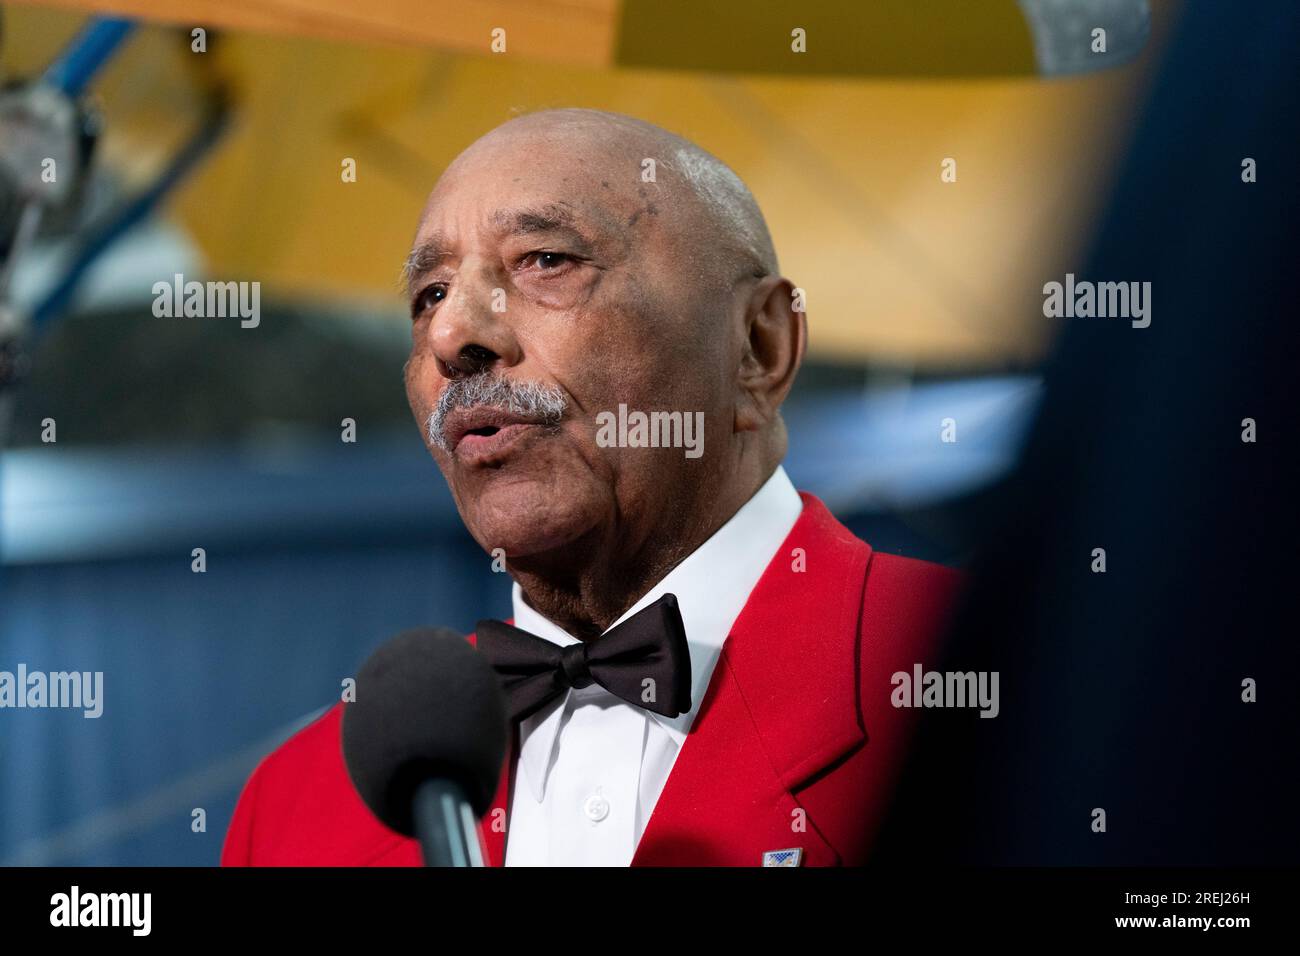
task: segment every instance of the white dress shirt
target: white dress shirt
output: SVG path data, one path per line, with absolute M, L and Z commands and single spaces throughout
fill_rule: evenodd
M 628 866 L 704 696 L 724 642 L 753 589 L 802 512 L 802 500 L 781 467 L 732 518 L 622 615 L 616 625 L 670 592 L 677 596 L 689 646 L 691 669 L 691 709 L 671 719 L 625 702 L 597 684 L 569 691 L 520 723 L 518 761 L 506 832 L 505 866 Z M 514 626 L 564 647 L 578 641 L 527 604 L 517 583 L 513 587 Z

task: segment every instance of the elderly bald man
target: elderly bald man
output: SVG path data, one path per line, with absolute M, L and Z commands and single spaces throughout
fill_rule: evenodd
M 815 496 L 797 492 L 781 467 L 788 439 L 780 411 L 805 351 L 806 322 L 791 281 L 783 277 L 761 210 L 737 174 L 698 146 L 649 123 L 617 114 L 567 108 L 530 114 L 500 125 L 467 148 L 440 177 L 423 211 L 405 271 L 413 333 L 405 380 L 409 404 L 470 532 L 486 552 L 503 556 L 513 582 L 513 623 L 480 621 L 476 644 L 499 668 L 509 700 L 513 735 L 497 796 L 481 827 L 489 862 L 510 865 L 855 865 L 865 862 L 904 751 L 910 712 L 890 705 L 891 675 L 927 660 L 956 583 L 954 571 L 876 552 L 837 522 Z M 340 703 L 262 762 L 244 789 L 222 853 L 227 865 L 419 865 L 419 845 L 384 828 L 359 801 L 340 761 Z M 642 655 L 630 681 L 599 661 L 631 653 Z M 694 455 L 681 446 L 695 422 Z M 520 680 L 520 653 L 534 667 Z

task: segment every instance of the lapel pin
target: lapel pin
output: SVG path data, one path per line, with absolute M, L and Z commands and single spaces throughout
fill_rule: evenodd
M 791 848 L 763 852 L 762 867 L 796 867 L 800 865 L 802 857 L 802 848 Z

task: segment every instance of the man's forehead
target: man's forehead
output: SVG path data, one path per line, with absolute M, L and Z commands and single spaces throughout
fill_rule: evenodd
M 577 214 L 599 215 L 602 204 L 630 201 L 641 181 L 641 162 L 636 151 L 619 137 L 595 138 L 590 129 L 571 130 L 511 123 L 498 128 L 472 144 L 451 162 L 428 198 L 424 219 L 437 207 L 461 204 L 468 200 L 499 205 L 560 205 Z
M 451 239 L 465 224 L 502 236 L 568 231 L 596 240 L 615 231 L 618 220 L 617 214 L 599 195 L 579 196 L 567 189 L 562 192 L 543 191 L 524 195 L 485 195 L 479 196 L 451 193 L 431 200 L 424 212 L 417 234 L 419 240 L 438 234 Z
M 643 134 L 609 124 L 568 124 L 529 117 L 504 124 L 484 135 L 461 152 L 450 164 L 449 171 L 470 172 L 482 169 L 499 171 L 507 169 L 524 170 L 537 166 L 548 166 L 564 170 L 585 167 L 592 170 L 610 170 L 637 162 L 636 157 L 642 154 L 649 155 Z

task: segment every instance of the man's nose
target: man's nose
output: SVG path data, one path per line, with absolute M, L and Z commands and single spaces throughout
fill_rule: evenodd
M 505 291 L 499 287 L 494 287 L 489 277 L 469 277 L 455 283 L 428 325 L 428 341 L 436 359 L 439 372 L 446 378 L 457 378 L 491 369 L 498 366 L 512 367 L 521 360 L 521 349 L 507 311 L 498 311 L 493 307 L 504 308 L 506 304 Z

